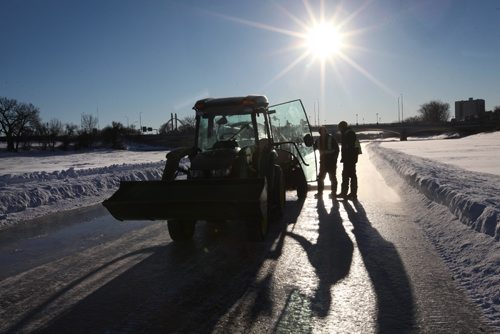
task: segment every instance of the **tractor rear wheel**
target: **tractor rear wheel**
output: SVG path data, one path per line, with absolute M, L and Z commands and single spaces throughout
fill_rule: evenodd
M 271 214 L 272 218 L 282 218 L 286 199 L 285 184 L 284 174 L 280 166 L 276 166 L 275 171 L 275 183 L 272 196 L 271 196 L 273 203 L 271 203 L 272 212 Z
M 194 234 L 195 226 L 196 221 L 186 220 L 168 220 L 168 229 L 171 239 L 175 241 L 186 241 L 191 240 Z

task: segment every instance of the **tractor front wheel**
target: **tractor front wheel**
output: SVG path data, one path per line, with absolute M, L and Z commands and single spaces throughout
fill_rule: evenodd
M 271 205 L 272 210 L 271 214 L 273 219 L 281 218 L 283 215 L 284 208 L 286 200 L 285 181 L 283 172 L 280 166 L 275 166 L 275 184 L 273 188 L 273 193 L 270 197 L 273 201 Z
M 248 237 L 251 241 L 263 241 L 267 235 L 269 228 L 269 207 L 267 201 L 262 201 L 260 209 L 260 215 L 254 217 L 246 220 L 246 225 Z
M 248 236 L 251 241 L 263 241 L 268 233 L 269 225 L 268 217 L 267 216 L 259 219 L 251 220 L 247 221 L 247 226 Z
M 304 175 L 302 171 L 301 170 L 299 177 L 297 185 L 297 197 L 302 200 L 303 198 L 304 200 L 307 196 L 308 189 L 308 185 Z
M 194 234 L 195 226 L 195 221 L 185 220 L 168 220 L 168 229 L 171 239 L 175 241 L 186 241 L 191 240 Z

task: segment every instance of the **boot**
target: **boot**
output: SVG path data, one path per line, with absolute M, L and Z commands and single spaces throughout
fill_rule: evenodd
M 358 186 L 357 182 L 357 178 L 356 176 L 351 178 L 351 191 L 348 195 L 349 198 L 355 200 L 357 199 L 357 192 Z
M 337 182 L 333 182 L 331 185 L 331 197 L 335 197 L 336 196 L 337 186 Z
M 319 178 L 317 182 L 318 184 L 318 191 L 315 195 L 316 198 L 322 197 L 322 195 L 324 188 L 324 180 L 320 179 Z
M 348 188 L 349 184 L 349 178 L 347 178 L 343 177 L 342 179 L 341 190 L 340 194 L 337 194 L 337 197 L 341 197 L 345 198 L 347 195 Z

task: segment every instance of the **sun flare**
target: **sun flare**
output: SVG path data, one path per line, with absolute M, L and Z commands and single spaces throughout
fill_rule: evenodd
M 346 65 L 352 68 L 390 95 L 397 95 L 394 91 L 356 60 L 351 52 L 370 51 L 356 44 L 356 36 L 367 32 L 371 29 L 359 26 L 356 30 L 353 26 L 355 18 L 367 8 L 372 2 L 368 1 L 363 5 L 351 12 L 347 12 L 342 6 L 338 6 L 333 9 L 327 10 L 325 6 L 325 1 L 321 0 L 321 6 L 317 10 L 308 1 L 304 0 L 303 3 L 308 17 L 297 16 L 286 8 L 276 3 L 277 8 L 289 18 L 290 22 L 299 27 L 294 29 L 246 19 L 228 16 L 216 13 L 211 13 L 226 19 L 245 25 L 290 37 L 293 42 L 287 47 L 279 51 L 287 51 L 297 52 L 297 56 L 288 63 L 273 77 L 267 82 L 266 87 L 302 64 L 307 64 L 306 69 L 319 68 L 321 103 L 325 105 L 326 87 L 326 80 L 332 70 L 339 83 L 343 82 L 341 67 Z
M 312 27 L 307 33 L 306 41 L 307 49 L 312 56 L 319 58 L 323 60 L 334 56 L 341 52 L 342 48 L 342 37 L 339 31 L 332 23 L 322 22 Z

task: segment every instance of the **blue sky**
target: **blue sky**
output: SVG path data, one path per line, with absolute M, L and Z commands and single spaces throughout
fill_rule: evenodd
M 318 117 L 321 123 L 353 122 L 376 122 L 377 114 L 381 122 L 398 121 L 398 97 L 403 96 L 404 117 L 415 115 L 420 105 L 434 99 L 449 103 L 454 114 L 454 101 L 471 97 L 485 99 L 487 110 L 500 104 L 500 2 L 495 0 L 467 1 L 438 0 L 428 1 L 393 0 L 359 1 L 296 1 L 290 0 L 260 1 L 201 1 L 55 0 L 0 0 L 0 95 L 39 106 L 44 122 L 54 118 L 79 125 L 82 113 L 98 115 L 102 127 L 114 121 L 158 127 L 169 119 L 171 113 L 177 113 L 180 118 L 193 115 L 192 107 L 198 98 L 265 94 L 273 104 L 296 99 L 302 99 L 313 124 Z M 299 36 L 323 17 L 334 23 L 344 37 L 341 53 L 322 63 L 303 46 Z

